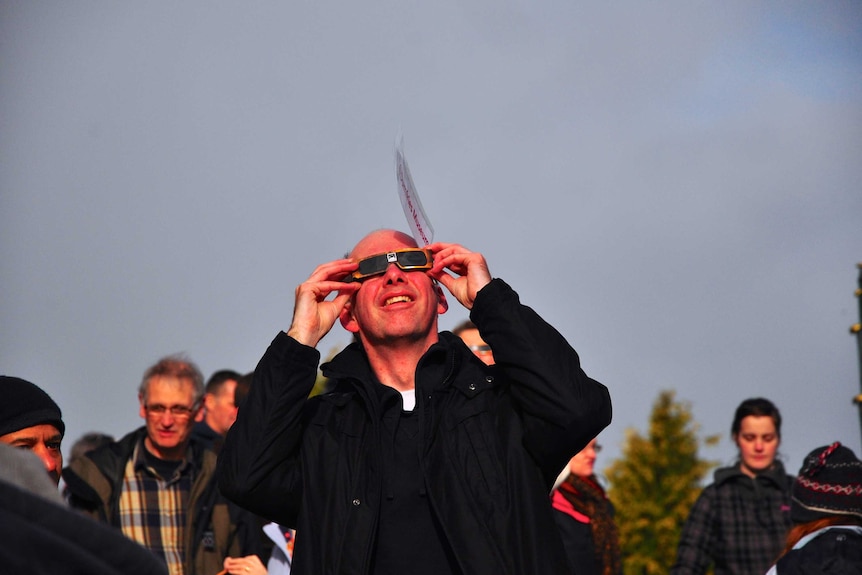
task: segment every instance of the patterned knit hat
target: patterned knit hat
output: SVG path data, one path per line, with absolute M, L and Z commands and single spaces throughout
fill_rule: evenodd
M 799 474 L 792 487 L 791 518 L 796 523 L 803 523 L 836 515 L 850 515 L 862 518 L 862 463 L 851 450 L 836 442 L 831 445 L 818 448 L 811 452 L 805 459 Z
M 40 424 L 53 424 L 63 436 L 65 429 L 60 409 L 47 393 L 34 384 L 20 378 L 8 376 L 0 376 L 0 432 L 0 436 Z

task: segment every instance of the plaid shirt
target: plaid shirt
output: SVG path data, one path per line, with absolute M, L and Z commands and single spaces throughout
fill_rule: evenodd
M 790 517 L 790 489 L 793 478 L 786 475 L 780 462 L 776 462 L 773 468 L 752 478 L 742 473 L 738 466 L 716 470 L 714 483 L 705 488 L 693 507 L 682 531 L 676 562 L 671 570 L 671 575 L 702 575 L 711 563 L 715 565 L 715 575 L 761 575 L 767 571 L 782 551 L 787 533 L 792 524 Z
M 185 533 L 189 500 L 193 480 L 191 464 L 185 459 L 168 480 L 164 479 L 146 462 L 142 443 L 138 443 L 132 456 L 126 464 L 119 504 L 119 514 L 122 533 L 164 559 L 171 575 L 183 575 L 185 559 Z

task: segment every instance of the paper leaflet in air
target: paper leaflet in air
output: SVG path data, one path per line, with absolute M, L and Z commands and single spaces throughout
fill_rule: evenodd
M 433 240 L 433 229 L 426 215 L 415 187 L 403 151 L 403 139 L 400 140 L 396 148 L 396 174 L 398 185 L 398 192 L 402 206 L 413 236 L 419 246 L 429 245 Z

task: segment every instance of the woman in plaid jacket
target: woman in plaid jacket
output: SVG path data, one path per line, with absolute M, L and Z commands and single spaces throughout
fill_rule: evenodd
M 730 435 L 739 448 L 739 461 L 733 466 L 716 470 L 713 484 L 706 487 L 696 502 L 683 528 L 676 561 L 671 570 L 671 575 L 702 575 L 713 564 L 715 575 L 762 575 L 781 553 L 787 532 L 791 526 L 790 509 L 790 491 L 793 478 L 787 475 L 776 454 L 780 441 L 781 416 L 777 408 L 768 399 L 754 398 L 743 401 L 737 408 Z

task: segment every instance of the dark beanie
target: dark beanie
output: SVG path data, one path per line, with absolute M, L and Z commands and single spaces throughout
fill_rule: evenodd
M 796 523 L 803 523 L 837 515 L 847 515 L 862 518 L 862 463 L 851 450 L 836 442 L 831 445 L 818 448 L 811 452 L 805 459 L 799 474 L 792 487 L 791 504 L 791 518 Z
M 65 429 L 60 408 L 50 397 L 47 393 L 37 386 L 20 378 L 8 376 L 0 376 L 0 395 L 3 399 L 0 403 L 0 436 L 40 424 L 53 424 L 63 436 Z

